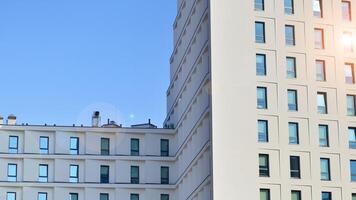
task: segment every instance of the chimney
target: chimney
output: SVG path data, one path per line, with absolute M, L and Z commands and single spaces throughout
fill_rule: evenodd
M 7 125 L 16 125 L 16 116 L 12 114 L 8 116 L 7 121 Z
M 3 125 L 4 123 L 4 119 L 1 115 L 0 117 L 0 125 Z
M 99 111 L 95 111 L 92 116 L 92 127 L 99 127 L 101 122 L 100 122 L 101 120 L 100 113 Z

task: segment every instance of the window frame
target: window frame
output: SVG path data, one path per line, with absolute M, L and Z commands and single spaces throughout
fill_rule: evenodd
M 136 138 L 131 138 L 130 141 L 130 155 L 133 156 L 139 156 L 140 154 L 140 139 Z M 132 148 L 135 146 L 134 143 L 137 142 L 137 149 Z
M 110 166 L 108 165 L 100 165 L 100 183 L 104 183 L 108 184 L 110 181 Z M 102 173 L 104 169 L 107 169 L 107 174 L 104 174 Z
M 329 138 L 329 126 L 326 124 L 320 124 L 318 125 L 319 141 L 319 147 L 330 147 Z M 322 141 L 321 132 L 321 128 L 324 127 L 325 129 L 325 133 L 326 137 L 325 139 L 326 143 L 325 145 L 320 141 Z
M 323 181 L 331 181 L 331 175 L 330 171 L 331 173 L 330 166 L 330 158 L 320 158 L 320 180 Z M 327 172 L 323 172 L 322 169 L 322 161 L 325 161 L 327 165 Z M 326 174 L 327 174 L 327 177 L 325 178 L 322 177 Z
M 169 174 L 170 168 L 167 166 L 161 166 L 161 184 L 167 184 L 165 185 L 169 184 Z M 164 175 L 167 175 L 167 177 L 162 176 Z
M 6 195 L 6 200 L 16 200 L 17 199 L 17 195 L 16 192 L 7 192 Z M 14 195 L 14 199 L 9 199 L 9 195 L 11 194 Z
M 265 22 L 261 21 L 255 21 L 255 43 L 261 44 L 265 44 L 266 42 L 266 37 Z M 262 31 L 263 36 L 262 34 L 262 36 L 257 34 L 257 26 L 260 25 L 261 25 Z M 261 39 L 258 39 L 259 38 Z
M 11 154 L 18 154 L 19 144 L 19 136 L 13 135 L 9 135 L 8 151 Z M 16 139 L 16 145 L 14 148 L 12 145 L 12 139 Z
M 341 3 L 342 17 L 343 21 L 347 22 L 351 22 L 352 20 L 352 5 L 351 1 L 342 0 Z M 344 9 L 343 9 L 345 4 L 347 4 L 347 10 L 348 14 L 347 12 L 348 16 L 346 20 L 345 16 L 347 15 L 344 15 Z
M 49 154 L 49 137 L 47 136 L 40 136 L 39 139 L 39 148 L 40 154 Z M 42 139 L 43 139 L 45 140 L 47 145 L 45 146 L 47 147 L 42 147 Z
M 258 126 L 258 142 L 263 143 L 268 143 L 269 141 L 269 131 L 268 120 L 257 119 L 259 120 L 257 120 Z M 264 140 L 259 139 L 262 138 L 259 136 L 261 136 L 260 132 L 261 134 L 260 129 L 260 122 L 264 124 L 265 126 L 264 125 L 265 129 L 265 132 L 263 133 L 265 137 L 264 136 Z
M 324 16 L 323 1 L 323 0 L 313 0 L 313 16 L 319 18 L 323 18 Z M 314 10 L 314 7 L 315 1 L 318 1 L 319 2 L 319 6 L 320 12 Z M 316 15 L 316 12 L 319 13 L 321 14 Z
M 44 183 L 48 182 L 48 164 L 39 164 L 39 169 L 38 178 L 38 182 L 46 182 Z M 45 167 L 46 169 L 46 173 L 45 171 L 46 175 L 45 176 L 41 175 L 41 167 Z
M 314 28 L 314 48 L 317 49 L 321 50 L 325 49 L 325 36 L 324 29 L 322 28 Z M 317 41 L 316 37 L 317 39 L 316 34 L 317 32 L 320 33 L 320 38 L 321 36 L 320 40 L 322 41 Z M 319 44 L 320 42 L 320 46 Z
M 293 198 L 293 194 L 297 194 L 298 197 L 297 200 L 301 200 L 302 198 L 301 191 L 299 190 L 291 190 L 291 200 L 295 200 Z
M 260 188 L 260 200 L 261 198 L 261 194 L 264 192 L 266 192 L 267 196 L 266 194 L 267 199 L 265 200 L 270 200 L 270 189 L 264 188 Z
M 299 123 L 297 122 L 288 122 L 288 126 L 289 138 L 289 145 L 298 145 L 300 144 L 299 135 Z M 295 126 L 295 134 L 296 132 L 295 139 L 296 139 L 295 142 L 292 142 L 295 140 L 290 139 L 292 138 L 291 135 L 291 128 L 292 124 L 294 128 Z
M 350 117 L 356 116 L 356 95 L 351 94 L 347 94 L 346 97 L 347 114 L 347 116 L 351 116 Z M 352 104 L 351 106 L 353 107 L 348 107 L 350 106 L 349 103 L 349 98 L 352 98 Z
M 349 145 L 349 149 L 356 149 L 356 127 L 348 127 L 348 135 Z M 353 140 L 351 140 L 351 134 L 353 134 L 352 136 Z M 352 132 L 352 133 L 350 132 L 351 130 Z
M 72 183 L 79 183 L 79 165 L 75 164 L 70 164 L 69 169 L 69 182 Z M 75 173 L 74 177 L 73 175 L 72 177 L 72 167 L 75 168 L 76 168 Z
M 288 99 L 287 97 L 288 101 L 287 101 L 288 103 L 288 111 L 298 111 L 298 93 L 296 89 L 287 89 L 287 93 Z M 291 95 L 292 93 L 294 98 L 292 99 L 288 98 L 290 97 L 290 93 Z M 293 101 L 294 104 L 291 104 L 290 100 L 294 100 Z
M 328 108 L 327 93 L 325 92 L 317 92 L 317 97 L 318 99 L 320 95 L 321 96 L 323 97 L 324 106 L 320 106 L 317 98 L 317 108 L 318 114 L 328 114 Z M 319 108 L 324 107 L 326 108 L 324 109 L 323 110 L 323 111 Z
M 296 44 L 295 29 L 295 25 L 286 24 L 285 27 L 285 45 L 288 46 L 295 46 Z M 289 32 L 288 29 L 290 28 L 292 36 L 291 38 L 287 36 L 289 35 L 287 33 Z M 288 43 L 291 41 L 292 41 L 292 43 Z
M 266 76 L 267 74 L 267 68 L 266 63 L 267 59 L 266 58 L 266 54 L 260 53 L 256 53 L 256 75 L 259 76 Z M 262 70 L 258 70 L 262 68 L 258 67 L 261 66 L 258 64 L 261 64 L 257 61 L 260 60 L 257 58 L 261 57 L 263 61 L 262 66 L 263 64 L 263 73 L 258 73 Z
M 352 63 L 346 62 L 345 64 L 344 62 L 344 66 L 345 82 L 347 84 L 355 84 L 355 72 L 354 63 Z M 349 67 L 351 72 L 351 83 L 350 80 L 348 78 L 347 74 L 346 76 L 347 71 L 345 70 L 349 70 L 346 68 Z
M 300 179 L 301 177 L 301 169 L 300 160 L 300 156 L 296 156 L 292 155 L 291 157 L 290 155 L 290 177 L 294 179 Z M 293 165 L 294 162 L 298 163 L 297 164 L 296 166 Z M 294 168 L 295 166 L 296 168 Z
M 131 193 L 130 196 L 130 200 L 139 200 L 140 197 L 138 193 Z
M 79 200 L 79 194 L 77 193 L 69 193 L 70 199 L 71 200 L 73 200 L 72 197 L 73 196 L 77 197 L 75 198 L 77 199 L 73 199 L 75 200 Z
M 266 164 L 265 166 L 261 165 L 261 162 L 259 162 L 259 177 L 270 177 L 270 170 L 269 159 L 269 155 L 267 154 L 259 154 L 259 159 L 260 161 L 261 157 L 265 159 Z
M 7 168 L 7 181 L 10 182 L 17 182 L 18 169 L 18 165 L 15 163 L 8 163 Z M 11 172 L 9 171 L 13 171 L 9 168 L 11 167 L 14 167 L 15 168 L 15 172 L 14 170 L 15 174 L 14 175 L 9 173 Z
M 103 155 L 110 155 L 110 138 L 106 138 L 102 137 L 101 139 L 100 137 L 100 154 Z M 106 141 L 107 143 L 107 149 L 106 146 L 104 145 Z
M 257 109 L 268 109 L 268 98 L 267 91 L 267 87 L 259 86 L 257 88 Z M 259 96 L 258 94 L 259 90 L 263 90 L 264 96 L 263 103 L 264 101 L 263 105 L 259 106 L 260 105 L 259 103 L 260 101 Z
M 80 141 L 79 137 L 70 137 L 70 154 L 73 155 L 79 155 L 79 139 Z M 75 144 L 75 148 L 72 148 L 72 140 L 76 140 Z
M 293 79 L 297 78 L 297 62 L 296 57 L 287 56 L 286 58 L 287 78 L 289 79 Z M 288 61 L 292 61 L 293 66 L 292 67 L 293 71 L 288 70 L 290 69 L 290 64 L 289 66 L 290 62 Z M 293 74 L 291 77 L 290 74 Z M 290 73 L 291 72 L 293 73 Z
M 326 200 L 332 200 L 332 193 L 330 192 L 322 191 L 321 196 L 322 198 L 320 199 L 324 200 L 324 195 L 323 197 L 324 194 L 328 195 L 328 199 Z
M 265 4 L 264 0 L 259 0 L 263 3 L 261 3 L 261 7 L 260 9 L 257 5 L 256 7 L 257 3 L 256 5 L 256 0 L 254 0 L 254 10 L 257 11 L 264 11 L 265 9 Z
M 99 200 L 109 200 L 110 198 L 109 193 L 100 193 L 99 196 Z M 105 199 L 102 199 L 103 198 Z
M 318 81 L 325 82 L 326 80 L 326 64 L 325 60 L 316 59 L 315 61 L 316 73 L 316 80 Z M 322 66 L 322 77 L 321 81 L 318 77 L 319 77 L 318 74 L 319 76 L 318 71 L 318 66 L 322 65 L 320 66 Z
M 140 182 L 140 170 L 139 166 L 131 166 L 130 169 L 131 169 L 130 176 L 130 180 L 131 184 L 139 184 Z M 137 170 L 137 177 L 133 176 L 133 171 L 136 170 Z
M 169 139 L 160 139 L 160 156 L 164 157 L 168 157 L 169 155 L 169 145 L 170 147 L 169 143 Z M 163 147 L 165 146 L 164 143 L 168 144 L 166 146 L 167 150 L 163 150 L 165 149 Z
M 286 4 L 286 0 L 284 0 L 284 14 L 289 15 L 293 15 L 295 14 L 295 10 L 294 6 L 295 8 L 294 4 L 294 0 L 287 0 L 290 1 L 291 5 L 291 7 L 287 7 Z
M 44 195 L 45 199 L 46 200 L 48 200 L 48 193 L 46 192 L 38 192 L 37 199 L 39 200 L 43 200 L 39 198 L 42 198 L 39 196 Z

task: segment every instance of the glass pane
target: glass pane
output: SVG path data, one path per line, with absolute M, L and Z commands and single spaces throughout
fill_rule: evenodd
M 255 39 L 257 43 L 263 43 L 265 42 L 264 33 L 265 32 L 264 27 L 264 23 L 262 22 L 256 22 L 255 25 Z
M 298 124 L 296 123 L 289 123 L 289 143 L 292 144 L 297 144 L 299 143 L 298 128 Z
M 263 11 L 264 9 L 264 0 L 255 0 L 254 2 L 256 12 L 257 11 Z
M 292 111 L 296 111 L 297 109 L 297 94 L 295 90 L 288 90 L 288 110 Z
M 315 17 L 322 17 L 322 9 L 321 0 L 313 0 L 313 12 Z
M 291 199 L 294 200 L 300 200 L 301 196 L 301 195 L 300 191 L 292 191 L 291 195 Z
M 353 64 L 345 64 L 345 82 L 349 84 L 353 84 L 354 82 L 354 75 Z
M 319 81 L 325 81 L 325 62 L 323 61 L 317 60 L 316 63 L 316 79 Z
M 109 138 L 101 138 L 101 154 L 104 155 L 109 155 L 110 151 L 109 153 L 110 149 L 109 151 L 110 147 L 110 142 Z
M 329 170 L 329 160 L 327 159 L 322 159 L 320 160 L 321 164 L 321 180 L 328 180 L 330 179 Z
M 354 160 L 350 161 L 350 165 L 351 177 L 351 181 L 356 181 L 356 161 L 352 161 Z
M 294 14 L 294 7 L 293 3 L 294 4 L 293 0 L 284 0 L 285 12 L 285 14 Z
M 78 200 L 78 194 L 70 194 L 70 200 Z
M 130 200 L 139 200 L 139 194 L 131 194 L 130 196 Z
M 322 200 L 331 200 L 331 193 L 329 192 L 322 192 Z
M 326 94 L 322 93 L 318 93 L 317 96 L 317 97 L 318 113 L 322 114 L 326 114 L 327 113 L 326 102 Z
M 109 194 L 100 194 L 100 200 L 109 200 Z
M 290 25 L 286 26 L 285 27 L 285 39 L 286 45 L 295 45 L 294 36 L 294 26 L 288 26 Z
M 7 200 L 16 200 L 16 193 L 12 192 L 8 192 L 7 195 Z
M 45 193 L 38 193 L 38 200 L 47 200 L 47 194 Z
M 287 57 L 286 61 L 287 63 L 287 78 L 296 78 L 296 67 L 295 58 Z
M 261 189 L 260 192 L 260 200 L 269 200 L 269 190 L 265 189 Z
M 266 75 L 266 65 L 265 60 L 266 62 L 265 58 L 266 59 L 265 55 L 261 54 L 257 54 L 256 57 L 256 75 L 262 75 L 260 76 Z
M 318 49 L 322 49 L 324 48 L 323 41 L 323 30 L 319 29 L 315 29 L 314 31 L 315 39 L 315 48 Z
M 355 114 L 355 96 L 351 95 L 347 95 L 347 115 L 352 116 L 356 115 Z
M 262 109 L 268 108 L 267 107 L 266 91 L 266 88 L 258 87 L 257 90 L 257 108 Z
M 264 120 L 258 120 L 258 141 L 261 142 L 267 142 L 268 140 L 268 135 L 267 130 L 268 132 L 267 124 L 268 122 Z
M 321 147 L 325 147 L 329 146 L 328 141 L 328 126 L 324 125 L 319 125 L 319 144 Z
M 348 1 L 342 1 L 342 16 L 344 21 L 351 21 L 351 3 Z

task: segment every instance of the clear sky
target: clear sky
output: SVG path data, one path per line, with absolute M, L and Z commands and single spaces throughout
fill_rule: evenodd
M 152 118 L 153 122 L 161 127 L 166 113 L 166 92 L 169 82 L 169 60 L 173 44 L 172 26 L 176 11 L 176 0 L 0 0 L 0 79 L 1 83 L 0 102 L 0 115 L 15 114 L 18 118 L 18 123 L 70 125 L 74 123 L 90 125 L 92 112 L 99 109 L 102 113 L 102 122 L 109 118 L 127 126 L 132 124 L 146 122 L 148 118 Z

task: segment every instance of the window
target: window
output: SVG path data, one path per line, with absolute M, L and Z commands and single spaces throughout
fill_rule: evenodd
M 46 164 L 40 164 L 39 167 L 39 176 L 38 181 L 41 182 L 48 182 L 48 165 Z
M 330 180 L 330 166 L 329 162 L 330 162 L 328 158 L 321 158 L 320 160 L 321 180 Z
M 110 139 L 108 138 L 101 138 L 101 155 L 109 155 L 110 153 Z
M 352 149 L 356 149 L 356 128 L 350 127 L 348 128 L 349 140 L 349 148 Z
M 260 189 L 260 200 L 270 200 L 270 190 L 268 189 Z
M 356 115 L 355 102 L 355 95 L 347 95 L 347 115 L 350 116 L 354 116 Z
M 167 139 L 161 139 L 160 143 L 161 155 L 162 156 L 169 156 L 169 140 Z
M 79 179 L 79 166 L 77 165 L 70 165 L 70 177 L 69 182 L 74 183 L 78 183 Z
M 351 9 L 351 2 L 349 1 L 342 1 L 342 17 L 344 21 L 350 21 L 352 20 Z
M 38 195 L 38 200 L 47 200 L 47 193 L 39 192 Z
M 294 14 L 294 0 L 284 0 L 284 8 L 285 14 L 290 15 Z
M 109 194 L 107 193 L 100 193 L 100 200 L 109 200 Z
M 70 193 L 70 200 L 78 200 L 78 194 L 76 193 Z
M 291 200 L 301 200 L 301 191 L 293 190 L 291 192 Z
M 331 192 L 322 192 L 322 200 L 332 200 L 332 196 Z
M 289 90 L 287 91 L 288 95 L 288 110 L 291 111 L 296 111 L 298 110 L 297 95 L 297 91 L 295 90 Z
M 295 122 L 290 122 L 288 123 L 289 135 L 289 144 L 299 144 L 299 124 Z
M 131 139 L 131 156 L 139 156 L 139 139 Z
M 258 141 L 261 142 L 268 142 L 268 121 L 266 120 L 258 120 Z
M 259 173 L 260 177 L 269 177 L 269 155 L 265 154 L 259 154 Z
M 169 167 L 161 167 L 161 184 L 169 184 Z
M 318 126 L 319 132 L 319 146 L 322 147 L 329 147 L 329 140 L 328 125 L 320 125 Z
M 328 110 L 327 112 L 327 106 L 326 93 L 324 92 L 318 92 L 317 95 L 317 109 L 319 114 L 327 114 Z
M 313 45 L 315 45 L 315 49 L 323 49 L 325 48 L 324 41 L 324 30 L 319 28 L 315 28 L 314 30 L 315 42 L 314 40 L 315 44 Z
M 139 182 L 139 166 L 131 166 L 131 183 L 134 184 L 139 184 L 140 180 Z
M 323 7 L 322 0 L 313 0 L 313 13 L 315 17 L 317 17 L 322 18 L 323 16 Z
M 6 199 L 7 200 L 16 200 L 16 193 L 14 192 L 7 192 Z
M 257 108 L 260 109 L 267 109 L 267 88 L 263 87 L 257 87 Z
M 160 200 L 169 200 L 169 195 L 167 194 L 161 194 L 161 196 Z
M 350 167 L 351 181 L 354 182 L 356 181 L 356 160 L 351 160 L 350 163 Z
M 139 200 L 139 194 L 130 194 L 130 200 Z
M 325 81 L 326 79 L 325 61 L 323 60 L 316 60 L 316 80 L 319 81 Z
M 353 52 L 353 41 L 354 43 L 352 32 L 344 32 L 343 35 L 344 51 L 349 52 Z
M 48 154 L 49 152 L 49 137 L 44 136 L 40 136 L 39 143 L 39 147 L 41 155 L 42 154 Z
M 265 23 L 263 22 L 255 22 L 255 42 L 258 43 L 265 43 Z
M 102 166 L 104 165 L 100 166 L 100 183 L 109 183 L 109 166 Z
M 294 57 L 288 57 L 286 58 L 287 70 L 287 78 L 295 78 L 297 77 L 296 70 L 296 58 Z
M 352 196 L 352 200 L 356 200 L 356 193 L 353 193 Z
M 256 54 L 256 75 L 261 76 L 265 76 L 266 74 L 266 55 L 264 54 Z
M 293 25 L 285 25 L 285 39 L 286 45 L 290 46 L 294 46 L 295 44 L 295 29 Z
M 79 154 L 79 138 L 77 137 L 71 137 L 70 140 L 70 154 Z
M 8 164 L 8 181 L 11 182 L 16 182 L 17 180 L 17 164 L 10 164 L 12 163 Z
M 299 156 L 290 156 L 290 174 L 291 178 L 299 178 L 301 177 L 300 168 L 300 160 Z
M 264 0 L 254 0 L 254 3 L 255 11 L 264 11 Z
M 348 84 L 353 84 L 355 83 L 354 68 L 354 64 L 349 63 L 345 63 L 345 82 Z
M 14 154 L 18 153 L 18 136 L 9 136 L 9 153 L 16 153 Z

